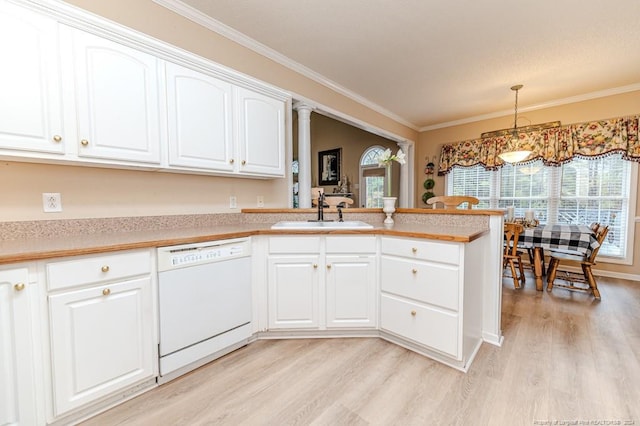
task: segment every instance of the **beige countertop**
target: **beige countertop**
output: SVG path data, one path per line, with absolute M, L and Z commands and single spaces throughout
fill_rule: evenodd
M 371 222 L 375 228 L 364 230 L 326 230 L 322 231 L 310 230 L 270 230 L 272 223 L 263 223 L 225 224 L 196 227 L 153 230 L 148 230 L 68 235 L 61 237 L 39 238 L 27 238 L 0 241 L 0 264 L 5 264 L 67 256 L 101 253 L 132 249 L 158 247 L 258 235 L 307 235 L 311 234 L 334 235 L 359 235 L 363 234 L 390 235 L 467 243 L 474 240 L 487 233 L 488 229 L 475 226 L 451 226 L 411 223 L 397 223 L 390 227 Z

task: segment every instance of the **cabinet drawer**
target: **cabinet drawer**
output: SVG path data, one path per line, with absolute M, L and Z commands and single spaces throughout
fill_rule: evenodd
M 151 255 L 149 250 L 141 251 L 89 257 L 75 258 L 67 261 L 51 262 L 46 265 L 47 282 L 49 290 L 54 290 L 109 281 L 129 277 L 151 273 Z
M 269 253 L 284 253 L 289 254 L 296 253 L 319 253 L 320 249 L 320 237 L 316 236 L 308 236 L 294 237 L 289 236 L 285 237 L 273 237 L 269 238 Z
M 414 239 L 404 239 L 388 237 L 382 237 L 381 250 L 382 254 L 386 254 L 424 260 L 428 260 L 458 265 L 460 260 L 460 243 L 438 242 Z
M 458 350 L 459 318 L 457 314 L 443 312 L 387 295 L 381 295 L 381 328 L 459 359 Z
M 457 311 L 459 304 L 459 273 L 457 266 L 450 265 L 429 263 L 407 259 L 382 256 L 381 261 L 381 287 L 382 291 L 413 299 Z
M 376 253 L 376 236 L 330 236 L 326 238 L 326 253 L 346 253 L 350 254 L 357 253 Z

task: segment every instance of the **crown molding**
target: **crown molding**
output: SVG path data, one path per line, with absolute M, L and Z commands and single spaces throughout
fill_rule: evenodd
M 413 130 L 418 131 L 418 126 L 375 103 L 342 86 L 318 73 L 238 31 L 217 20 L 178 0 L 151 0 L 157 4 L 166 8 L 191 21 L 223 36 L 304 76 L 344 96 Z
M 598 91 L 560 99 L 524 107 L 517 108 L 521 112 L 533 111 L 595 99 L 610 96 L 626 93 L 640 90 L 640 83 L 635 83 L 630 85 Z M 450 127 L 496 118 L 502 117 L 513 114 L 513 110 L 506 110 L 498 112 L 480 115 L 423 127 L 418 129 L 419 132 L 423 132 L 433 130 Z

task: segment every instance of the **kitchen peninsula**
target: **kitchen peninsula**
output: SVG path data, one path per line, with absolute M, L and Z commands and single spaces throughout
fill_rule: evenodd
M 373 225 L 373 229 L 314 231 L 272 230 L 271 225 L 282 220 L 310 220 L 317 214 L 314 209 L 249 209 L 233 214 L 94 219 L 3 223 L 0 245 L 0 283 L 13 291 L 16 305 L 30 321 L 19 325 L 31 335 L 44 337 L 15 343 L 18 363 L 28 363 L 15 379 L 23 390 L 22 400 L 31 400 L 39 416 L 49 422 L 64 422 L 87 417 L 158 385 L 157 333 L 158 315 L 157 247 L 230 240 L 250 241 L 251 264 L 251 336 L 242 345 L 258 339 L 302 337 L 380 337 L 466 372 L 482 342 L 501 345 L 500 314 L 502 211 L 442 211 L 427 209 L 398 209 L 393 227 L 383 226 L 381 209 L 353 209 L 345 214 L 345 220 L 361 220 Z M 131 318 L 144 333 L 139 342 L 131 334 L 132 354 L 142 354 L 145 364 L 135 367 L 139 375 L 127 382 L 122 380 L 123 374 L 115 368 L 113 377 L 76 377 L 81 367 L 69 365 L 72 377 L 81 383 L 106 382 L 109 392 L 94 392 L 90 385 L 81 397 L 66 388 L 68 380 L 56 375 L 56 363 L 67 359 L 65 330 L 50 326 L 61 322 L 57 315 L 73 300 L 86 300 L 93 291 L 98 293 L 93 306 L 100 306 L 111 297 L 136 294 L 131 300 L 144 316 Z M 32 384 L 49 383 L 56 393 L 34 394 Z M 337 210 L 327 209 L 325 219 L 337 219 Z M 119 333 L 105 334 L 99 339 L 118 338 Z M 203 362 L 222 355 L 222 350 Z M 114 318 L 123 317 L 120 309 Z

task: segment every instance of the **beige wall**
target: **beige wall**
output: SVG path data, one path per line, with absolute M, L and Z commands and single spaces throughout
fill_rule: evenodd
M 281 207 L 286 205 L 288 184 L 285 179 L 258 180 L 254 179 L 228 178 L 156 172 L 123 170 L 84 167 L 5 162 L 0 162 L 0 181 L 2 185 L 1 193 L 3 201 L 0 210 L 0 221 L 91 218 L 183 214 L 196 214 L 238 212 L 240 208 L 256 208 L 258 194 L 264 197 L 265 207 Z M 63 211 L 58 213 L 44 213 L 42 207 L 42 192 L 61 192 Z M 229 198 L 232 194 L 237 197 L 238 209 L 229 209 Z
M 527 112 L 519 113 L 518 126 L 559 120 L 563 125 L 630 115 L 640 114 L 640 90 L 629 93 Z M 513 123 L 513 115 L 424 132 L 419 135 L 416 151 L 417 170 L 416 179 L 416 206 L 424 206 L 420 198 L 423 191 L 422 183 L 426 178 L 423 172 L 427 159 L 435 156 L 439 158 L 441 148 L 443 144 L 478 138 L 482 132 L 512 127 Z M 640 273 L 640 224 L 635 223 L 634 260 L 632 267 L 609 264 L 598 264 L 599 268 L 634 274 Z M 444 191 L 444 177 L 434 176 L 436 182 L 435 191 L 436 195 L 442 195 Z M 635 217 L 640 217 L 640 196 L 638 196 L 635 212 Z M 638 181 L 631 189 L 637 191 L 640 186 L 640 175 Z
M 385 148 L 389 148 L 395 153 L 398 149 L 397 143 L 317 113 L 311 113 L 311 178 L 312 186 L 317 186 L 319 181 L 318 174 L 318 152 L 337 148 L 341 148 L 341 175 L 346 175 L 350 183 L 350 189 L 354 196 L 354 206 L 359 206 L 359 163 L 362 155 L 367 148 L 375 145 L 379 145 Z M 399 185 L 399 167 L 395 166 L 392 182 L 394 186 L 393 193 L 397 196 Z M 333 192 L 335 186 L 324 186 L 325 192 Z M 294 145 L 298 138 L 294 136 Z

